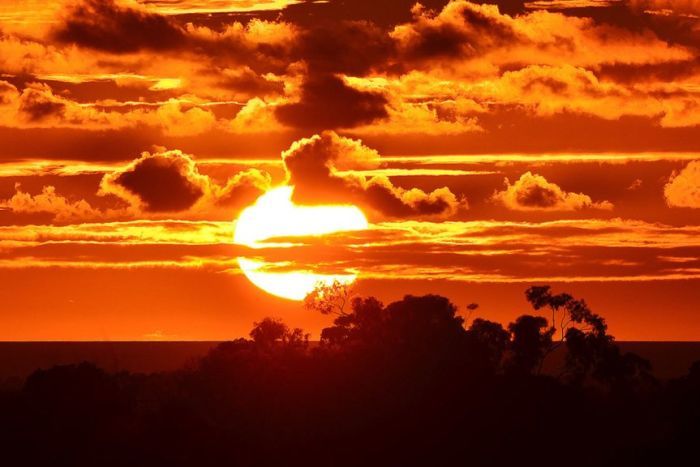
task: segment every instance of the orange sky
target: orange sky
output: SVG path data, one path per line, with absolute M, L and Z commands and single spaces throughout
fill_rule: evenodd
M 407 293 L 443 293 L 461 306 L 479 301 L 479 315 L 505 322 L 528 310 L 522 293 L 529 285 L 547 283 L 587 299 L 610 322 L 611 332 L 622 340 L 700 340 L 700 43 L 700 11 L 697 2 L 658 0 L 463 1 L 429 0 L 418 6 L 413 0 L 330 2 L 278 0 L 203 1 L 0 1 L 0 340 L 68 340 L 223 339 L 247 334 L 252 322 L 272 314 L 316 334 L 329 320 L 304 310 L 300 303 L 276 298 L 253 286 L 239 270 L 238 255 L 267 261 L 269 271 L 307 270 L 322 274 L 356 273 L 358 291 L 389 301 Z M 238 214 L 270 188 L 293 184 L 295 203 L 306 205 L 351 204 L 363 210 L 370 223 L 368 230 L 294 239 L 293 246 L 254 249 L 232 243 Z

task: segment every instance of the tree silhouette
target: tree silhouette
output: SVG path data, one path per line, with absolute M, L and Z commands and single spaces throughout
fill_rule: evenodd
M 379 343 L 383 338 L 386 313 L 383 304 L 374 297 L 363 298 L 357 297 L 352 300 L 350 312 L 338 314 L 334 320 L 333 325 L 322 330 L 321 337 L 321 343 L 335 346 L 352 343 L 359 344 Z
M 543 358 L 562 343 L 566 344 L 567 352 L 562 376 L 571 382 L 580 384 L 587 378 L 592 378 L 611 387 L 617 388 L 628 387 L 631 379 L 651 381 L 649 362 L 633 354 L 622 354 L 614 342 L 614 338 L 607 334 L 607 325 L 603 317 L 591 311 L 584 299 L 577 299 L 566 293 L 552 294 L 550 286 L 533 286 L 526 290 L 526 297 L 536 311 L 547 307 L 551 312 L 553 321 L 549 331 L 553 336 L 558 330 L 561 340 L 547 349 Z
M 265 349 L 273 348 L 276 345 L 282 345 L 288 347 L 300 347 L 308 345 L 309 335 L 299 328 L 290 329 L 281 319 L 268 317 L 259 322 L 254 323 L 254 326 L 250 333 L 250 336 L 258 347 Z
M 553 336 L 559 331 L 560 340 L 564 341 L 568 330 L 574 328 L 587 332 L 591 332 L 597 335 L 605 335 L 607 328 L 604 319 L 590 310 L 584 300 L 577 300 L 567 293 L 551 294 L 551 286 L 532 286 L 525 291 L 526 297 L 536 311 L 547 307 L 551 313 L 551 326 L 553 330 Z
M 313 310 L 325 315 L 332 315 L 341 316 L 345 315 L 348 307 L 351 306 L 354 295 L 355 297 L 353 285 L 335 280 L 330 283 L 319 281 L 311 292 L 305 297 L 304 304 L 307 309 Z
M 457 315 L 457 308 L 445 297 L 434 295 L 417 296 L 407 295 L 402 300 L 394 302 L 386 306 L 385 311 L 387 316 L 386 323 L 389 341 L 395 345 L 405 344 L 412 345 L 420 345 L 442 343 L 463 337 L 465 333 L 463 326 L 463 318 Z
M 488 362 L 488 366 L 492 372 L 498 371 L 503 360 L 505 351 L 508 347 L 510 340 L 510 334 L 501 324 L 479 318 L 477 318 L 472 323 L 468 331 L 470 336 L 475 342 L 479 348 L 483 350 L 484 354 L 483 358 Z
M 527 375 L 541 371 L 543 360 L 552 347 L 552 337 L 555 328 L 549 327 L 546 319 L 540 316 L 522 315 L 513 323 L 509 324 L 508 329 L 511 334 L 511 341 L 509 346 L 510 354 L 506 364 L 506 370 L 517 375 Z
M 700 430 L 700 363 L 695 364 L 686 378 L 650 384 L 647 364 L 639 357 L 621 352 L 600 316 L 592 312 L 584 302 L 566 294 L 554 294 L 549 287 L 528 288 L 527 297 L 536 309 L 556 314 L 556 327 L 544 316 L 523 315 L 507 326 L 476 317 L 467 328 L 452 301 L 439 295 L 407 296 L 386 305 L 372 297 L 358 297 L 335 285 L 329 294 L 316 295 L 317 311 L 333 316 L 333 324 L 322 331 L 321 346 L 307 346 L 308 336 L 278 319 L 267 318 L 255 323 L 249 338 L 219 344 L 196 363 L 177 371 L 146 375 L 108 373 L 88 364 L 65 366 L 35 372 L 15 393 L 0 392 L 0 447 L 5 465 L 40 466 L 54 465 L 120 467 L 125 465 L 217 467 L 221 465 L 261 466 L 350 467 L 365 464 L 386 466 L 417 465 L 451 466 L 459 463 L 500 467 L 535 464 L 541 467 L 638 467 L 642 465 L 680 465 L 694 455 Z M 565 361 L 563 372 L 557 375 L 541 363 L 557 346 Z

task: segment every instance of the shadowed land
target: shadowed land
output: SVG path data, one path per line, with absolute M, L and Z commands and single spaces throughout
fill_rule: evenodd
M 525 294 L 535 311 L 506 325 L 471 317 L 477 314 L 478 304 L 468 305 L 469 319 L 463 318 L 447 298 L 435 295 L 413 296 L 385 305 L 372 297 L 354 297 L 346 286 L 320 287 L 306 299 L 308 308 L 334 317 L 333 325 L 323 330 L 320 342 L 311 345 L 304 331 L 269 317 L 255 324 L 249 338 L 221 343 L 196 343 L 167 362 L 187 362 L 182 368 L 145 374 L 123 371 L 111 374 L 92 363 L 62 365 L 32 373 L 21 387 L 0 392 L 0 446 L 9 465 L 74 466 L 356 466 L 441 466 L 454 465 L 625 466 L 678 465 L 694 454 L 700 430 L 700 361 L 692 364 L 686 374 L 666 380 L 655 377 L 650 362 L 626 350 L 647 344 L 633 343 L 617 346 L 602 316 L 590 310 L 585 302 L 564 293 L 554 294 L 549 287 L 531 287 Z M 140 351 L 183 347 L 184 343 L 117 343 Z M 147 372 L 164 362 L 156 360 L 130 363 Z M 668 348 L 656 354 L 673 358 Z M 683 355 L 696 346 L 685 344 Z M 46 348 L 70 345 L 45 343 Z
M 11 388 L 20 387 L 27 376 L 39 369 L 47 369 L 54 366 L 75 364 L 89 362 L 110 373 L 125 372 L 146 374 L 178 370 L 203 357 L 223 341 L 179 341 L 145 342 L 113 341 L 111 342 L 0 342 L 0 387 Z M 700 342 L 658 342 L 654 341 L 634 342 L 625 341 L 616 343 L 623 352 L 631 352 L 639 355 L 650 362 L 652 367 L 651 372 L 656 378 L 663 379 L 677 378 L 685 375 L 693 362 L 700 360 Z M 553 373 L 563 364 L 566 352 L 564 348 L 558 348 L 551 355 L 543 367 L 544 373 Z M 310 347 L 318 345 L 319 341 L 310 341 Z

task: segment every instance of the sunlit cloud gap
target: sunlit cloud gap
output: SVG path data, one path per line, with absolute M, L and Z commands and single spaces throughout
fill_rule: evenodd
M 303 0 L 209 0 L 205 1 L 197 0 L 144 0 L 141 2 L 154 12 L 166 15 L 210 14 L 219 13 L 244 13 L 282 10 L 291 5 L 303 3 Z
M 541 154 L 473 154 L 445 155 L 419 155 L 383 156 L 381 161 L 392 163 L 441 164 L 450 165 L 454 164 L 487 163 L 538 163 L 542 162 L 557 163 L 608 163 L 612 164 L 636 161 L 645 162 L 670 161 L 685 161 L 699 159 L 700 153 L 694 152 L 660 152 L 624 153 L 563 153 Z
M 644 153 L 557 154 L 499 154 L 423 155 L 382 156 L 381 161 L 385 164 L 448 165 L 519 163 L 550 163 L 554 164 L 591 163 L 623 164 L 629 162 L 690 161 L 700 159 L 700 153 L 692 152 L 652 152 Z M 109 163 L 95 163 L 79 160 L 47 160 L 38 158 L 10 162 L 0 162 L 0 177 L 28 176 L 48 174 L 69 176 L 93 173 L 107 173 L 124 166 L 124 161 Z M 382 175 L 393 177 L 408 176 L 461 176 L 499 174 L 498 170 L 476 170 L 425 168 L 398 168 L 387 167 L 378 169 L 337 171 L 338 174 L 362 174 L 367 176 Z M 206 166 L 284 167 L 284 162 L 279 158 L 242 158 L 238 157 L 226 158 L 204 158 L 196 158 L 197 165 Z M 133 105 L 148 105 L 148 103 L 134 102 Z M 218 103 L 210 103 L 205 105 L 215 105 Z

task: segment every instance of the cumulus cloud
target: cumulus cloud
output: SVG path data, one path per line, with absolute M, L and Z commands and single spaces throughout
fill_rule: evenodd
M 557 185 L 546 180 L 543 176 L 527 172 L 522 174 L 518 180 L 511 184 L 509 180 L 505 179 L 505 189 L 494 193 L 492 199 L 503 204 L 508 209 L 523 211 L 572 211 L 590 208 L 609 210 L 614 207 L 609 201 L 593 202 L 589 196 L 582 193 L 566 192 Z
M 396 78 L 389 76 L 348 79 L 358 89 L 382 92 L 388 99 L 386 124 L 373 130 L 395 134 L 402 131 L 419 133 L 422 127 L 426 132 L 451 133 L 481 130 L 480 119 L 492 112 L 502 109 L 518 109 L 535 116 L 548 117 L 564 114 L 590 115 L 607 120 L 617 120 L 625 116 L 646 117 L 667 128 L 696 126 L 700 121 L 700 99 L 692 92 L 687 92 L 690 83 L 674 82 L 644 90 L 642 86 L 630 87 L 598 78 L 595 73 L 584 68 L 565 65 L 530 65 L 495 76 L 476 80 L 464 80 L 457 78 L 438 79 L 430 73 L 414 71 Z
M 375 92 L 360 91 L 349 86 L 339 77 L 332 75 L 310 76 L 304 83 L 299 101 L 281 105 L 277 108 L 275 113 L 279 121 L 288 126 L 307 129 L 342 128 L 349 128 L 359 125 L 368 124 L 388 116 L 386 108 L 387 100 L 382 94 Z
M 65 100 L 53 95 L 50 88 L 46 84 L 33 83 L 26 87 L 21 94 L 19 102 L 19 109 L 31 122 L 40 121 L 52 116 L 62 116 L 66 107 Z
M 395 54 L 395 43 L 385 30 L 368 21 L 341 21 L 317 23 L 303 30 L 299 35 L 294 50 L 294 59 L 303 60 L 314 74 L 328 74 L 341 73 L 353 75 L 364 74 L 376 67 L 385 65 Z
M 71 0 L 51 27 L 51 35 L 32 38 L 0 32 L 1 72 L 16 88 L 7 90 L 0 83 L 0 125 L 15 128 L 66 128 L 92 130 L 133 130 L 144 126 L 168 136 L 191 136 L 220 131 L 236 133 L 283 133 L 296 128 L 315 133 L 327 129 L 351 129 L 356 136 L 415 135 L 457 135 L 480 132 L 476 139 L 498 139 L 511 126 L 503 115 L 563 121 L 573 114 L 596 117 L 587 121 L 612 127 L 619 118 L 630 117 L 666 128 L 697 127 L 700 123 L 700 98 L 697 92 L 697 49 L 691 43 L 671 39 L 673 27 L 656 27 L 661 17 L 630 27 L 630 19 L 640 17 L 635 9 L 620 9 L 620 16 L 599 22 L 595 15 L 526 10 L 510 1 L 497 5 L 461 0 L 427 2 L 437 10 L 415 6 L 409 15 L 409 1 L 380 12 L 368 11 L 352 18 L 366 17 L 372 20 L 350 20 L 326 10 L 309 21 L 288 10 L 273 20 L 237 16 L 169 15 L 152 4 L 130 0 Z M 690 11 L 697 1 L 640 0 L 633 3 L 643 9 Z M 140 75 L 152 88 L 147 92 L 125 91 L 119 81 Z M 159 95 L 152 94 L 159 79 L 178 83 Z M 694 29 L 687 19 L 663 17 L 663 21 Z M 90 76 L 113 80 L 109 86 L 87 81 Z
M 217 207 L 228 208 L 240 208 L 250 203 L 262 193 L 270 188 L 271 179 L 268 173 L 255 169 L 248 169 L 237 173 L 228 179 L 225 184 L 219 185 L 210 181 L 211 196 L 210 200 L 213 205 Z
M 71 5 L 64 15 L 63 21 L 53 34 L 57 40 L 92 48 L 117 53 L 134 52 L 142 49 L 165 50 L 181 46 L 185 38 L 185 31 L 167 17 L 148 11 L 134 2 L 127 5 L 113 0 L 82 0 Z
M 268 133 L 281 131 L 288 128 L 280 123 L 275 116 L 275 111 L 276 107 L 274 102 L 269 102 L 263 99 L 257 98 L 252 98 L 246 103 L 229 123 L 229 130 L 234 133 Z
M 245 67 L 226 68 L 214 71 L 218 85 L 229 91 L 234 93 L 234 98 L 242 97 L 247 98 L 264 97 L 274 95 L 280 95 L 284 93 L 284 84 L 282 80 L 272 75 L 261 75 L 252 70 L 250 67 L 244 66 Z
M 269 175 L 254 169 L 238 173 L 229 179 L 223 186 L 218 184 L 208 176 L 200 173 L 195 161 L 188 155 L 178 150 L 163 150 L 153 153 L 144 152 L 142 156 L 123 168 L 105 175 L 101 181 L 99 194 L 104 195 L 110 194 L 121 198 L 140 211 L 147 213 L 163 213 L 196 210 L 203 214 L 217 207 L 224 208 L 239 207 L 251 202 L 269 187 L 270 181 Z
M 165 134 L 175 136 L 184 136 L 200 134 L 215 128 L 218 123 L 214 114 L 208 109 L 189 102 L 172 99 L 152 105 L 143 105 L 136 103 L 121 106 L 114 102 L 107 101 L 91 104 L 77 102 L 61 95 L 57 95 L 47 83 L 30 82 L 21 90 L 6 81 L 0 81 L 0 124 L 10 127 L 29 128 L 77 128 L 87 130 L 110 130 L 128 128 L 144 125 L 158 129 Z
M 162 128 L 166 134 L 174 136 L 185 136 L 202 134 L 214 128 L 217 122 L 213 113 L 209 110 L 194 106 L 184 107 L 180 101 L 173 99 L 157 107 L 155 112 L 145 114 L 143 120 L 151 121 L 153 125 Z
M 3 59 L 1 65 L 3 73 L 16 74 L 67 73 L 88 73 L 99 68 L 96 58 L 91 52 L 72 47 L 64 48 L 30 39 L 25 36 L 20 36 L 4 33 L 0 29 L 0 55 Z
M 64 11 L 61 19 L 53 31 L 53 38 L 59 42 L 116 54 L 131 54 L 143 51 L 150 52 L 184 52 L 217 59 L 220 66 L 223 61 L 243 63 L 258 70 L 284 69 L 290 62 L 290 48 L 295 44 L 296 28 L 291 24 L 281 21 L 266 21 L 254 19 L 246 23 L 234 22 L 216 30 L 203 26 L 196 26 L 190 23 L 183 25 L 170 16 L 164 15 L 133 1 L 102 0 L 78 0 Z
M 693 161 L 680 171 L 672 174 L 669 181 L 665 186 L 664 193 L 667 204 L 672 207 L 677 207 L 700 208 L 700 161 Z
M 382 93 L 387 101 L 385 108 L 387 117 L 381 121 L 381 125 L 361 125 L 353 129 L 353 134 L 364 135 L 390 134 L 394 135 L 409 134 L 456 134 L 483 131 L 477 117 L 487 111 L 487 107 L 466 95 L 460 88 L 460 83 L 448 80 L 436 80 L 423 72 L 412 72 L 395 79 L 387 76 L 366 78 L 346 78 L 355 88 L 368 92 Z
M 479 5 L 464 1 L 454 1 L 447 4 L 440 13 L 424 8 L 419 2 L 412 9 L 413 21 L 396 27 L 392 34 L 404 57 L 417 60 L 441 58 L 462 58 L 475 56 L 495 47 L 507 45 L 517 40 L 516 32 L 513 27 L 512 19 L 506 15 L 501 15 L 496 5 Z
M 283 72 L 293 63 L 299 59 L 295 57 L 295 52 L 298 42 L 299 31 L 298 27 L 290 23 L 282 21 L 268 21 L 257 19 L 252 19 L 246 23 L 236 22 L 228 24 L 222 29 L 212 29 L 205 26 L 186 25 L 187 40 L 182 45 L 185 51 L 193 52 L 198 58 L 209 57 L 218 67 L 223 63 L 231 63 L 249 67 L 257 72 Z
M 457 134 L 484 130 L 490 112 L 501 106 L 516 106 L 546 117 L 559 113 L 579 113 L 612 120 L 625 116 L 642 116 L 668 127 L 697 126 L 700 101 L 691 90 L 695 79 L 689 75 L 687 84 L 666 80 L 663 88 L 640 88 L 624 78 L 638 75 L 636 68 L 669 66 L 675 70 L 687 70 L 695 58 L 694 49 L 663 40 L 651 30 L 631 29 L 588 18 L 545 11 L 531 11 L 512 17 L 495 5 L 452 0 L 436 11 L 416 5 L 409 21 L 387 29 L 369 21 L 355 21 L 321 15 L 316 22 L 251 19 L 245 22 L 221 20 L 216 28 L 209 21 L 186 23 L 176 17 L 159 14 L 157 9 L 127 0 L 79 0 L 66 9 L 52 32 L 59 45 L 79 45 L 51 48 L 15 41 L 5 47 L 0 36 L 0 52 L 8 51 L 14 70 L 28 70 L 27 57 L 42 56 L 38 61 L 51 61 L 51 68 L 79 67 L 84 60 L 74 58 L 76 53 L 93 52 L 89 69 L 116 67 L 160 73 L 166 68 L 183 79 L 183 87 L 192 93 L 166 105 L 117 113 L 89 107 L 77 108 L 61 96 L 34 89 L 27 97 L 41 98 L 24 112 L 30 124 L 48 126 L 55 120 L 65 127 L 112 128 L 149 124 L 173 136 L 193 135 L 220 128 L 235 132 L 281 132 L 291 127 L 317 132 L 326 129 L 355 129 L 357 135 L 406 134 Z M 405 77 L 422 73 L 430 85 L 414 90 L 403 87 Z M 241 103 L 241 115 L 221 115 Z M 223 106 L 197 105 L 216 100 L 227 103 Z M 158 68 L 150 59 L 158 53 Z M 21 53 L 11 51 L 21 45 Z M 43 109 L 50 117 L 41 117 Z
M 439 13 L 417 5 L 413 10 L 413 21 L 397 26 L 390 35 L 396 41 L 401 63 L 413 66 L 435 66 L 457 69 L 467 67 L 472 73 L 520 63 L 558 64 L 564 62 L 578 66 L 598 66 L 603 63 L 651 63 L 693 58 L 691 52 L 683 47 L 670 46 L 650 32 L 637 33 L 615 26 L 596 24 L 592 19 L 576 17 L 545 11 L 537 11 L 513 17 L 500 12 L 498 6 L 486 4 L 481 5 L 463 0 L 452 0 Z M 472 59 L 480 60 L 479 64 L 466 63 Z
M 68 222 L 77 220 L 82 221 L 100 219 L 111 213 L 107 213 L 95 208 L 83 199 L 71 200 L 57 193 L 54 186 L 43 186 L 41 193 L 33 195 L 22 190 L 20 185 L 16 183 L 14 195 L 10 198 L 0 202 L 0 209 L 9 210 L 14 213 L 19 214 L 50 214 L 55 222 Z
M 460 207 L 466 208 L 466 201 L 458 197 L 445 186 L 429 193 L 417 188 L 407 189 L 393 185 L 389 178 L 382 176 L 367 177 L 361 174 L 342 172 L 354 169 L 367 169 L 379 167 L 381 161 L 378 152 L 364 145 L 358 140 L 342 137 L 333 132 L 325 132 L 319 135 L 297 141 L 282 155 L 287 173 L 287 182 L 295 187 L 294 195 L 297 202 L 303 203 L 316 204 L 321 200 L 325 203 L 354 203 L 388 217 L 437 216 L 448 216 L 454 214 Z
M 514 71 L 506 72 L 496 79 L 485 80 L 473 86 L 468 85 L 461 87 L 466 96 L 486 105 L 521 106 L 540 116 L 550 116 L 562 113 L 575 113 L 593 115 L 600 118 L 614 120 L 626 115 L 653 117 L 662 115 L 669 118 L 677 113 L 671 104 L 676 101 L 677 96 L 669 96 L 667 101 L 611 83 L 602 81 L 592 72 L 583 68 L 568 65 L 552 66 L 531 65 Z M 662 119 L 661 124 L 667 123 Z

